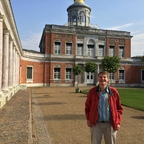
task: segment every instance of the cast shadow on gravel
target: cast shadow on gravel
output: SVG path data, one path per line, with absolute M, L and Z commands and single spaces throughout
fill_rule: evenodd
M 44 95 L 42 96 L 38 96 L 32 97 L 32 99 L 41 98 L 48 98 L 52 97 L 48 95 Z
M 53 120 L 51 121 L 56 120 L 85 120 L 85 115 L 83 114 L 58 114 L 60 115 L 55 115 L 43 116 L 44 120 L 48 120 L 46 121 Z
M 40 103 L 32 102 L 32 105 L 57 105 L 68 104 L 65 102 L 42 102 Z
M 132 116 L 133 119 L 144 119 L 144 116 Z

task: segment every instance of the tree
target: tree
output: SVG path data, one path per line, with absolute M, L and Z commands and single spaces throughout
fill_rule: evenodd
M 97 69 L 97 65 L 93 62 L 88 62 L 85 64 L 84 71 L 88 72 L 87 73 L 91 72 L 92 73 L 96 71 Z
M 85 72 L 90 73 L 90 72 L 93 73 L 97 70 L 97 65 L 93 62 L 87 62 L 85 65 L 84 70 Z
M 102 64 L 101 62 L 104 71 L 106 71 L 111 74 L 116 72 L 117 70 L 120 66 L 120 58 L 119 58 L 116 56 L 111 57 L 109 56 L 105 56 L 103 60 L 102 58 Z
M 77 90 L 78 88 L 78 75 L 80 75 L 81 74 L 83 70 L 82 66 L 78 65 L 75 65 L 73 68 L 73 73 L 76 77 L 77 75 Z
M 111 57 L 109 56 L 105 56 L 103 60 L 102 58 L 102 64 L 101 62 L 104 71 L 107 71 L 109 73 L 115 73 L 120 66 L 120 58 L 119 58 L 116 56 Z

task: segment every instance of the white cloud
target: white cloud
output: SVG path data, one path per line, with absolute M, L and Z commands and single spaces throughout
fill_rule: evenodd
M 39 45 L 41 37 L 42 34 L 40 33 L 31 33 L 27 34 L 27 36 L 22 38 L 21 37 L 22 47 L 23 49 L 27 49 L 32 50 L 39 51 Z
M 128 24 L 119 25 L 121 26 L 116 26 L 108 28 L 105 29 L 114 30 L 124 30 L 122 29 L 130 27 L 134 25 L 133 23 L 126 23 Z
M 141 33 L 140 33 L 133 35 L 133 37 L 131 43 L 131 52 L 132 56 L 140 56 L 144 55 L 144 32 Z

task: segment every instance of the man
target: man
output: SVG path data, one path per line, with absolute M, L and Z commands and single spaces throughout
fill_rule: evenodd
M 91 133 L 91 144 L 101 144 L 102 135 L 104 135 L 104 139 L 106 144 L 115 144 L 116 142 L 116 135 L 117 131 L 120 127 L 120 124 L 122 120 L 122 115 L 123 109 L 120 100 L 118 91 L 113 87 L 108 86 L 108 81 L 109 81 L 107 72 L 100 72 L 98 75 L 98 86 L 94 87 L 89 91 L 85 104 L 85 112 L 87 121 L 87 125 L 90 127 Z

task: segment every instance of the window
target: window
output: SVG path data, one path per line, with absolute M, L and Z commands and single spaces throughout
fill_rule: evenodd
M 88 44 L 88 56 L 94 56 L 94 45 L 92 44 Z
M 83 44 L 77 44 L 77 55 L 83 55 Z
M 104 55 L 104 45 L 99 45 L 99 56 L 103 57 Z
M 27 67 L 27 80 L 32 80 L 34 78 L 32 77 L 33 71 L 33 67 Z
M 82 11 L 81 11 L 78 16 L 78 21 L 80 25 L 84 25 L 85 23 L 85 13 Z
M 60 68 L 54 68 L 54 79 L 59 80 L 60 78 Z
M 114 48 L 115 50 L 115 46 L 109 46 L 109 56 L 111 56 L 111 57 L 115 55 Z
M 66 68 L 66 79 L 68 80 L 72 79 L 72 69 L 70 68 Z
M 141 76 L 143 83 L 144 81 L 144 70 L 142 70 L 141 72 Z
M 109 78 L 110 80 L 114 80 L 115 78 L 114 77 L 114 73 L 110 73 Z
M 76 25 L 76 17 L 77 19 L 76 15 L 73 15 L 72 17 L 72 21 L 73 25 Z
M 61 44 L 60 42 L 55 42 L 54 50 L 54 54 L 60 54 L 60 50 Z
M 119 80 L 124 80 L 124 70 L 119 70 Z
M 122 58 L 124 57 L 124 46 L 119 46 L 119 57 Z
M 72 55 L 72 43 L 66 43 L 66 54 L 70 55 L 71 53 Z

